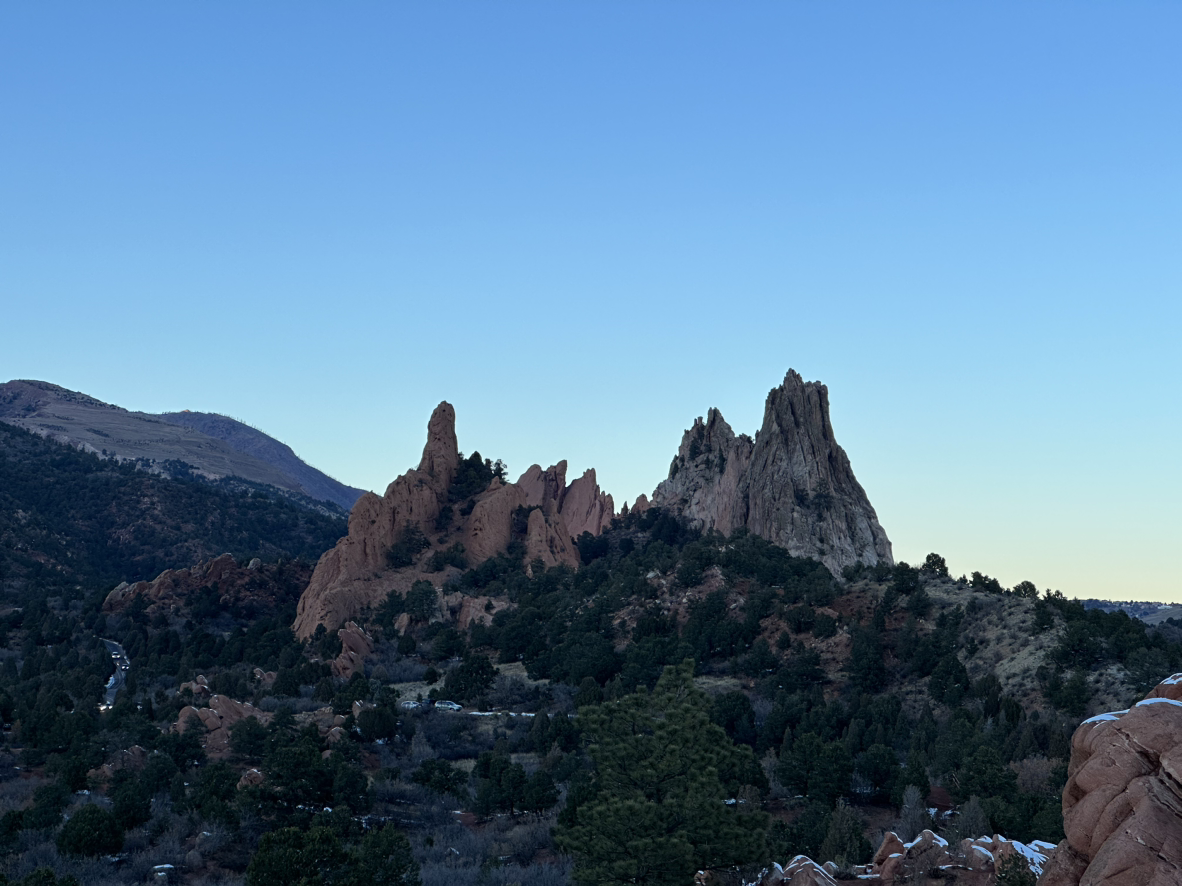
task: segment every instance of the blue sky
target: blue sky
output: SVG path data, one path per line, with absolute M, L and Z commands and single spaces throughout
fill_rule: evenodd
M 829 385 L 835 428 L 901 559 L 942 552 L 956 573 L 976 570 L 1081 596 L 1182 600 L 1178 569 L 1182 355 L 1182 69 L 1177 51 L 1182 9 L 1173 3 L 899 4 L 791 3 L 65 4 L 0 5 L 0 378 L 42 378 L 136 410 L 201 409 L 239 416 L 291 444 L 305 459 L 349 483 L 378 490 L 417 460 L 429 411 L 442 398 L 456 404 L 461 447 L 508 461 L 513 472 L 567 458 L 573 474 L 591 465 L 619 502 L 653 490 L 692 419 L 717 405 L 737 431 L 755 432 L 765 396 L 790 367 Z

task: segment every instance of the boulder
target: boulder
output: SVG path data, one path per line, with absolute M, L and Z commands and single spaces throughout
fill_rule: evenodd
M 87 772 L 87 778 L 100 782 L 106 782 L 117 772 L 123 770 L 139 771 L 143 768 L 147 761 L 149 755 L 146 749 L 138 744 L 117 752 L 104 764 Z
M 240 778 L 236 786 L 238 790 L 262 784 L 264 780 L 264 776 L 260 770 L 256 768 L 252 768 L 245 771 Z
M 228 754 L 230 745 L 230 727 L 246 717 L 254 717 L 264 724 L 270 721 L 272 715 L 260 711 L 252 705 L 234 700 L 222 695 L 212 695 L 209 701 L 209 707 L 199 709 L 189 706 L 182 708 L 172 728 L 174 732 L 182 733 L 199 723 L 205 730 L 202 743 L 206 751 L 212 756 L 223 756 Z
M 1067 783 L 1062 796 L 1066 839 L 1055 849 L 1040 883 L 1056 886 L 1159 886 L 1182 883 L 1182 701 L 1179 697 L 1182 675 L 1172 675 L 1129 710 L 1103 714 L 1085 720 L 1073 734 Z
M 443 601 L 448 610 L 450 617 L 454 619 L 456 628 L 462 632 L 467 630 L 473 623 L 489 626 L 495 613 L 512 606 L 507 599 L 484 596 L 468 596 L 457 592 L 445 596 Z

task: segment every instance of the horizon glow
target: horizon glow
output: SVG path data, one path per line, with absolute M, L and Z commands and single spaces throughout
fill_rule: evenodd
M 48 3 L 0 11 L 0 295 L 5 317 L 0 379 L 39 378 L 141 412 L 193 409 L 237 416 L 292 446 L 307 462 L 348 484 L 378 491 L 419 459 L 430 409 L 445 398 L 456 406 L 461 449 L 508 461 L 512 475 L 567 459 L 571 479 L 590 466 L 618 504 L 656 487 L 692 419 L 717 406 L 738 434 L 759 429 L 765 395 L 791 369 L 828 385 L 835 432 L 902 561 L 941 552 L 955 575 L 980 569 L 1010 586 L 1025 579 L 1072 596 L 1182 602 L 1173 556 L 1180 526 L 1182 406 L 1181 104 L 1175 41 L 1182 10 L 1167 3 L 950 6 L 927 2 L 888 7 L 682 4 L 546 4 L 323 7 L 307 3 L 168 7 L 139 2 L 103 9 Z

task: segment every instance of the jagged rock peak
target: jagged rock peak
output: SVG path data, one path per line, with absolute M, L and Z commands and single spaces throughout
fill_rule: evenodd
M 543 471 L 538 463 L 533 465 L 518 479 L 517 484 L 526 493 L 526 506 L 531 507 L 539 507 L 548 513 L 557 513 L 566 490 L 567 461 L 563 460 Z
M 717 409 L 710 409 L 705 420 L 698 418 L 683 437 L 668 477 L 655 490 L 652 503 L 677 511 L 699 527 L 729 534 L 742 527 L 789 550 L 792 554 L 821 560 L 834 574 L 859 561 L 867 564 L 894 563 L 890 543 L 842 448 L 837 444 L 830 420 L 827 387 L 819 382 L 805 382 L 799 374 L 790 369 L 781 385 L 768 393 L 762 425 L 754 440 L 745 435 L 736 435 Z
M 486 489 L 470 497 L 465 508 L 450 498 L 460 459 L 453 406 L 443 401 L 434 411 L 428 423 L 427 439 L 419 466 L 392 480 L 382 497 L 368 492 L 359 498 L 350 515 L 347 535 L 322 556 L 299 602 L 294 630 L 302 639 L 311 635 L 320 624 L 332 630 L 382 602 L 390 593 L 405 593 L 415 580 L 424 579 L 437 583 L 449 577 L 441 570 L 427 571 L 431 555 L 462 545 L 463 558 L 472 567 L 506 550 L 515 539 L 524 543 L 527 562 L 539 560 L 547 567 L 563 564 L 576 568 L 581 560 L 572 539 L 584 531 L 602 532 L 614 515 L 611 497 L 600 490 L 592 470 L 568 486 L 565 461 L 545 470 L 534 464 L 514 485 L 494 479 Z M 514 515 L 521 507 L 536 507 L 524 527 L 515 525 Z M 412 535 L 418 538 L 413 551 L 406 548 Z M 392 550 L 399 551 L 393 564 L 389 555 Z
M 450 403 L 443 401 L 435 408 L 428 422 L 427 439 L 418 470 L 437 480 L 445 489 L 452 483 L 459 461 L 458 442 L 455 427 L 455 409 Z
M 526 494 L 527 507 L 540 507 L 547 516 L 561 515 L 571 537 L 576 539 L 585 531 L 597 536 L 608 526 L 615 515 L 613 497 L 601 490 L 597 482 L 595 470 L 590 468 L 570 484 L 566 484 L 567 462 L 563 460 L 543 471 L 539 465 L 533 465 L 518 479 L 517 484 Z

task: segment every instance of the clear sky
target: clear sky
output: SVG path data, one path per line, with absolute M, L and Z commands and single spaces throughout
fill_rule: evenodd
M 0 378 L 42 378 L 133 409 L 221 411 L 260 426 L 342 481 L 377 490 L 418 460 L 429 410 L 443 398 L 456 405 L 461 448 L 508 461 L 512 473 L 567 457 L 573 475 L 591 465 L 619 503 L 651 490 L 665 474 L 684 428 L 715 405 L 739 432 L 758 429 L 765 395 L 791 367 L 829 385 L 835 429 L 902 560 L 941 551 L 956 573 L 976 570 L 1081 596 L 1178 601 L 1182 337 L 1182 5 L 1162 3 L 666 3 L 630 2 L 232 3 L 0 4 Z

